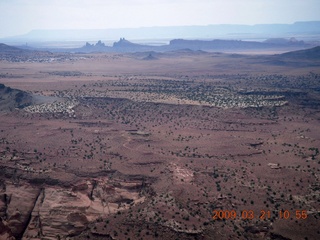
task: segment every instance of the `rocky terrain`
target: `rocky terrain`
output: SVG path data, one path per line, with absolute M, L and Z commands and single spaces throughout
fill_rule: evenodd
M 32 104 L 32 96 L 29 94 L 23 91 L 15 89 L 9 88 L 11 87 L 7 87 L 3 84 L 0 84 L 0 112 L 7 111 L 12 111 L 16 108 L 23 108 L 27 106 Z
M 112 181 L 108 178 L 99 177 L 89 180 L 76 181 L 72 183 L 60 182 L 57 180 L 45 181 L 50 186 L 45 186 L 40 179 L 29 179 L 29 181 L 21 180 L 15 183 L 1 182 L 1 216 L 2 220 L 1 235 L 1 239 L 56 239 L 60 237 L 72 237 L 77 236 L 88 229 L 89 223 L 99 219 L 103 219 L 120 211 L 126 210 L 135 205 L 143 202 L 145 197 L 143 195 L 144 183 L 138 179 L 123 182 L 116 179 Z

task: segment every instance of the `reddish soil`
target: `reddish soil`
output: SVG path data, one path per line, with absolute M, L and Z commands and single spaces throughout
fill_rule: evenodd
M 238 58 L 226 55 L 212 54 L 178 55 L 152 61 L 143 61 L 130 55 L 108 54 L 90 54 L 85 59 L 52 63 L 27 63 L 1 62 L 0 72 L 24 77 L 1 78 L 0 82 L 8 86 L 40 95 L 76 99 L 77 103 L 73 115 L 66 113 L 33 113 L 21 109 L 0 112 L 0 169 L 1 173 L 0 204 L 0 238 L 7 239 L 233 239 L 319 239 L 320 199 L 319 171 L 320 121 L 319 103 L 320 71 L 318 67 L 307 67 L 273 66 L 261 63 L 253 64 L 249 55 Z M 152 93 L 182 97 L 179 86 L 193 90 L 196 97 L 207 96 L 218 87 L 237 95 L 246 94 L 282 95 L 287 103 L 281 106 L 266 107 L 228 108 L 211 107 L 201 102 L 190 104 L 179 104 L 174 100 L 168 104 L 152 98 Z M 214 210 L 222 210 L 225 215 L 235 211 L 238 216 L 213 220 Z M 78 76 L 70 76 L 63 71 L 77 71 L 82 73 Z

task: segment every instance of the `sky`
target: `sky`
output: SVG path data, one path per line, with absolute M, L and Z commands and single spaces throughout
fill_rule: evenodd
M 247 25 L 274 23 L 293 23 L 297 21 L 315 21 L 320 20 L 320 0 L 0 0 L 0 37 L 5 37 L 25 34 L 35 29 L 97 29 L 120 28 L 136 28 L 141 27 L 164 26 L 207 25 L 214 24 L 249 24 Z

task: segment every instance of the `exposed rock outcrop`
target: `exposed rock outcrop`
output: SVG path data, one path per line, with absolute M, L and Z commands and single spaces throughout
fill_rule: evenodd
M 16 89 L 11 88 L 4 85 L 5 84 L 0 84 L 0 111 L 11 111 L 15 109 L 16 108 L 22 108 L 27 106 L 31 104 L 32 102 L 32 97 L 29 93 Z
M 0 215 L 2 220 L 0 223 L 0 239 L 53 239 L 71 237 L 77 236 L 88 229 L 89 223 L 96 220 L 126 209 L 135 204 L 143 202 L 144 198 L 141 193 L 143 187 L 143 183 L 138 181 L 128 182 L 117 182 L 117 184 L 109 181 L 107 177 L 103 177 L 96 179 L 82 180 L 69 187 L 63 187 L 58 185 L 50 186 L 49 185 L 33 186 L 29 183 L 20 181 L 19 186 L 6 181 L 1 182 L 0 203 Z

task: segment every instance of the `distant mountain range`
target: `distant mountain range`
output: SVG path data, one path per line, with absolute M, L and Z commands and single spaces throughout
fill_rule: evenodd
M 25 49 L 26 52 L 37 51 L 64 52 L 82 53 L 101 52 L 128 52 L 126 53 L 135 52 L 164 52 L 181 50 L 217 52 L 228 52 L 264 50 L 274 50 L 289 51 L 305 49 L 313 47 L 315 46 L 303 41 L 299 41 L 294 38 L 286 39 L 282 38 L 268 39 L 262 42 L 252 41 L 228 40 L 193 40 L 177 39 L 171 40 L 168 44 L 157 46 L 133 43 L 124 38 L 120 38 L 120 41 L 114 42 L 112 46 L 108 46 L 100 40 L 95 44 L 86 43 L 83 47 L 75 48 L 32 48 L 24 45 L 19 48 L 9 46 L 4 44 L 0 44 L 0 52 L 5 53 L 18 53 Z
M 120 38 L 120 41 L 114 42 L 112 46 L 107 46 L 99 40 L 96 44 L 91 44 L 87 42 L 86 45 L 80 48 L 68 49 L 51 49 L 51 51 L 60 51 L 81 52 L 85 53 L 92 52 L 145 52 L 150 51 L 161 52 L 174 51 L 184 49 L 195 51 L 219 51 L 230 52 L 234 51 L 257 50 L 264 50 L 262 49 L 270 50 L 274 49 L 291 50 L 303 49 L 312 47 L 313 46 L 303 41 L 298 41 L 294 38 L 288 39 L 268 39 L 263 42 L 250 41 L 230 40 L 212 40 L 208 41 L 204 40 L 193 40 L 175 39 L 170 41 L 169 44 L 158 46 L 147 45 L 134 43 L 129 41 L 124 38 Z
M 286 52 L 281 54 L 267 55 L 257 55 L 249 56 L 254 63 L 264 64 L 278 66 L 284 66 L 296 68 L 311 67 L 320 67 L 320 46 L 315 47 L 302 50 L 292 51 Z M 246 55 L 241 55 L 244 56 Z
M 140 39 L 174 39 L 178 38 L 189 39 L 213 39 L 217 38 L 222 39 L 237 39 L 246 40 L 251 39 L 284 38 L 296 37 L 303 40 L 314 39 L 315 36 L 320 37 L 320 21 L 310 21 L 308 22 L 298 22 L 291 24 L 270 24 L 248 25 L 224 24 L 218 25 L 196 26 L 157 27 L 126 28 L 120 29 L 76 30 L 33 30 L 27 34 L 13 37 L 0 39 L 0 41 L 6 43 L 21 42 L 62 41 L 97 41 L 98 39 L 107 40 L 115 40 L 124 37 L 135 40 Z
M 306 48 L 308 46 L 303 42 L 292 39 L 288 41 L 277 39 L 274 44 L 272 39 L 268 40 L 263 43 L 253 42 L 238 41 L 222 40 L 204 41 L 197 40 L 193 41 L 187 40 L 172 40 L 169 45 L 157 46 L 159 47 L 136 44 L 121 38 L 120 41 L 114 43 L 112 47 L 106 45 L 100 41 L 95 44 L 87 44 L 81 48 L 73 49 L 68 49 L 72 52 L 76 53 L 109 52 L 118 52 L 129 53 L 138 59 L 145 60 L 156 60 L 165 57 L 182 54 L 194 55 L 203 54 L 210 54 L 209 51 L 204 51 L 200 49 L 207 49 L 211 50 L 214 48 L 227 49 L 230 57 L 242 57 L 251 59 L 252 63 L 256 63 L 281 66 L 302 67 L 320 66 L 320 46 Z M 36 56 L 41 56 L 44 58 L 54 56 L 54 53 L 48 51 L 26 50 L 0 43 L 0 60 L 19 61 L 20 58 L 25 61 Z M 253 50 L 259 49 L 264 51 L 268 47 L 273 49 L 279 47 L 283 50 L 283 45 L 288 46 L 292 49 L 297 48 L 300 50 L 289 51 L 282 54 L 264 55 L 244 55 L 231 53 L 239 49 L 244 50 L 249 48 Z M 2 95 L 1 90 L 7 93 L 11 91 L 10 89 L 6 89 L 0 83 L 0 96 Z M 0 74 L 0 78 L 9 78 L 13 76 L 5 74 Z M 51 49 L 55 51 L 63 51 L 60 49 Z M 215 54 L 221 54 L 225 51 L 221 51 Z M 21 107 L 19 105 L 11 106 L 12 107 Z M 19 98 L 16 103 L 20 103 Z M 307 49 L 301 50 L 302 47 Z M 25 101 L 22 105 L 26 105 Z M 0 101 L 5 99 L 0 98 Z
M 5 53 L 9 54 L 16 53 L 20 53 L 28 51 L 29 50 L 19 48 L 17 47 L 10 46 L 2 43 L 0 43 L 0 53 L 4 54 Z
M 318 46 L 313 48 L 304 50 L 293 51 L 281 54 L 280 56 L 287 58 L 298 59 L 308 59 L 312 60 L 312 59 L 316 60 L 320 60 L 320 46 Z

